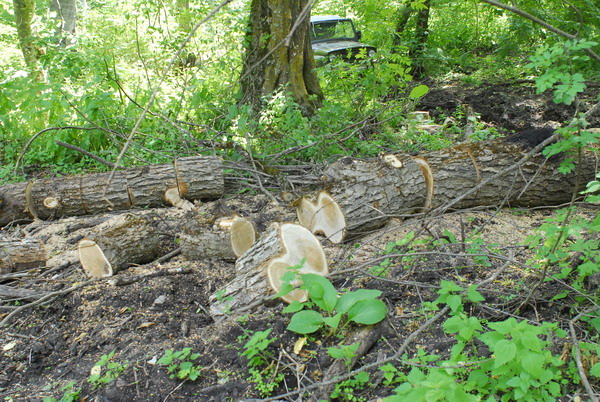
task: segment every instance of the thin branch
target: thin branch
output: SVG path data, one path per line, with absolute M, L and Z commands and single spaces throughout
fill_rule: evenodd
M 574 355 L 579 375 L 580 375 L 581 381 L 585 388 L 592 402 L 598 402 L 599 400 L 589 382 L 586 375 L 581 359 L 579 344 L 576 334 L 574 326 L 574 322 L 580 319 L 581 316 L 585 315 L 584 312 L 576 316 L 576 317 L 569 321 L 569 328 L 574 350 Z
M 60 127 L 50 127 L 42 130 L 33 135 L 27 143 L 23 149 L 15 165 L 13 172 L 16 174 L 18 168 L 21 163 L 24 156 L 31 145 L 39 136 L 49 131 L 58 131 L 67 129 L 88 130 L 95 130 L 97 127 L 91 127 L 69 126 L 64 126 Z
M 74 150 L 92 159 L 109 167 L 113 168 L 117 168 L 117 166 L 113 163 L 93 154 L 86 150 L 71 144 L 63 142 L 59 140 L 55 140 L 55 143 L 60 146 L 70 149 Z

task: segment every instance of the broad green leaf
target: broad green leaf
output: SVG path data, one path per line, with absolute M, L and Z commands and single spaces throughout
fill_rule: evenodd
M 516 355 L 517 348 L 515 344 L 508 340 L 501 340 L 492 346 L 495 356 L 494 367 L 500 367 L 513 360 Z
M 371 325 L 381 321 L 387 316 L 387 307 L 381 300 L 377 299 L 359 300 L 348 312 L 348 320 L 365 325 Z
M 457 312 L 462 305 L 462 298 L 458 295 L 451 295 L 447 298 L 446 302 L 453 312 Z
M 464 326 L 464 322 L 461 316 L 452 316 L 452 317 L 446 320 L 443 325 L 444 329 L 446 333 L 455 333 L 461 330 Z
M 282 310 L 283 313 L 294 313 L 299 311 L 303 309 L 304 305 L 304 304 L 296 300 L 295 300 Z
M 595 377 L 600 378 L 600 363 L 597 363 L 590 369 L 589 374 Z
M 438 290 L 438 294 L 445 294 L 451 292 L 459 292 L 463 291 L 463 288 L 453 282 L 445 280 L 442 280 L 440 283 L 441 290 Z
M 467 298 L 471 301 L 475 303 L 477 303 L 485 300 L 485 299 L 477 290 L 477 286 L 473 284 L 467 288 Z
M 312 301 L 320 308 L 328 312 L 332 312 L 334 310 L 337 303 L 338 296 L 335 288 L 328 279 L 320 275 L 314 274 L 305 274 L 301 276 L 303 283 L 303 288 L 307 290 Z
M 323 324 L 323 317 L 318 312 L 310 310 L 305 310 L 297 313 L 292 316 L 290 323 L 287 327 L 288 330 L 301 334 L 307 334 L 315 332 L 321 328 Z
M 417 86 L 411 90 L 409 97 L 412 99 L 416 99 L 420 98 L 426 94 L 429 90 L 429 89 L 430 88 L 425 85 L 419 85 Z
M 339 325 L 342 315 L 341 313 L 338 313 L 331 317 L 323 317 L 323 323 L 328 326 L 334 329 L 337 329 Z
M 527 352 L 525 353 L 520 353 L 521 365 L 525 371 L 531 374 L 534 378 L 539 378 L 544 370 L 544 362 L 545 360 L 543 355 L 538 353 Z
M 375 299 L 383 293 L 381 291 L 372 289 L 361 289 L 359 290 L 345 293 L 341 296 L 337 302 L 336 309 L 337 312 L 344 313 L 348 312 L 353 305 L 360 300 Z

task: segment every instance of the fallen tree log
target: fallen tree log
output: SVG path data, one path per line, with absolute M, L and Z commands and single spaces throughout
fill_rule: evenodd
M 152 214 L 137 214 L 127 213 L 113 218 L 98 226 L 92 235 L 79 241 L 78 246 L 79 259 L 86 274 L 93 278 L 112 276 L 117 272 L 131 265 L 151 262 L 161 254 L 161 233 L 158 220 L 159 218 Z
M 321 232 L 332 241 L 337 242 L 350 239 L 380 227 L 392 217 L 424 212 L 432 208 L 443 206 L 483 182 L 519 162 L 529 151 L 522 143 L 500 139 L 493 141 L 464 144 L 418 156 L 398 154 L 365 161 L 349 157 L 342 158 L 328 167 L 323 176 L 324 186 L 327 190 L 318 195 L 316 202 L 301 200 L 297 206 L 297 212 L 301 223 L 315 233 Z M 501 175 L 452 206 L 456 209 L 500 205 L 529 207 L 561 204 L 570 200 L 576 185 L 577 168 L 567 175 L 557 172 L 559 161 L 549 160 L 539 154 L 525 161 L 518 169 Z M 598 168 L 598 159 L 595 153 L 587 152 L 583 154 L 581 184 L 593 180 Z M 326 213 L 325 208 L 331 211 L 339 210 L 341 215 Z M 334 209 L 331 205 L 332 201 L 337 204 Z
M 16 240 L 0 240 L 0 274 L 3 274 L 36 268 L 42 268 L 46 266 L 46 252 L 44 246 L 40 240 L 31 238 Z
M 264 237 L 252 245 L 236 262 L 235 266 L 236 276 L 223 288 L 210 296 L 210 313 L 214 316 L 220 316 L 237 310 L 267 295 L 271 292 L 277 293 L 282 285 L 282 277 L 289 267 L 298 265 L 305 259 L 299 271 L 300 274 L 311 273 L 326 275 L 328 271 L 326 258 L 319 242 L 306 228 L 295 224 L 287 223 L 283 224 L 275 224 Z M 282 299 L 288 303 L 294 300 L 306 301 L 306 293 L 301 290 L 294 290 Z
M 178 236 L 179 244 L 183 256 L 188 260 L 202 260 L 212 258 L 217 258 L 229 261 L 234 261 L 242 255 L 256 241 L 257 235 L 253 224 L 245 218 L 231 217 L 226 219 L 222 219 L 210 227 L 204 227 L 203 230 L 196 230 L 195 233 L 183 233 Z
M 120 171 L 115 173 L 108 187 L 109 173 L 70 176 L 62 178 L 38 180 L 27 183 L 19 183 L 0 187 L 0 228 L 16 220 L 36 218 L 47 220 L 68 216 L 86 215 L 109 211 L 143 207 L 158 207 L 168 205 L 182 205 L 182 200 L 214 199 L 224 195 L 224 182 L 222 162 L 220 158 L 208 156 L 198 156 L 177 159 L 172 165 L 154 165 Z

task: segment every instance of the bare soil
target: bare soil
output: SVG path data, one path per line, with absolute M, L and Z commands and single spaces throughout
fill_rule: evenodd
M 273 390 L 272 397 L 283 400 L 314 399 L 318 388 L 278 398 L 282 395 L 320 383 L 334 361 L 326 352 L 326 348 L 340 344 L 357 328 L 350 325 L 338 336 L 322 331 L 310 337 L 300 353 L 294 353 L 294 346 L 300 336 L 286 330 L 291 314 L 282 314 L 284 304 L 278 300 L 267 301 L 244 313 L 215 320 L 208 313 L 210 296 L 234 275 L 234 264 L 218 260 L 189 261 L 176 257 L 166 262 L 134 267 L 117 275 L 123 277 L 175 268 L 189 268 L 189 273 L 148 278 L 118 287 L 102 280 L 50 300 L 46 303 L 21 311 L 0 333 L 0 398 L 17 401 L 67 397 L 69 393 L 61 388 L 72 381 L 80 393 L 79 400 L 112 401 L 157 401 L 252 400 L 266 398 L 249 379 L 248 360 L 242 354 L 243 346 L 255 331 L 271 330 L 270 361 L 285 378 Z M 539 280 L 539 274 L 527 269 L 528 250 L 523 245 L 527 236 L 556 211 L 551 208 L 538 210 L 512 209 L 455 212 L 433 219 L 393 220 L 385 227 L 351 244 L 333 246 L 322 240 L 333 274 L 331 279 L 338 290 L 368 288 L 381 290 L 389 312 L 378 341 L 356 364 L 356 368 L 391 357 L 409 336 L 433 314 L 423 309 L 423 302 L 435 300 L 440 280 L 449 280 L 465 286 L 484 280 L 502 267 L 509 253 L 514 253 L 516 259 L 495 281 L 480 289 L 487 301 L 466 306 L 466 312 L 481 319 L 500 320 L 513 316 L 536 323 L 543 321 L 557 322 L 564 328 L 571 315 L 572 298 L 551 302 L 551 298 L 566 288 L 558 282 L 546 282 L 528 299 L 529 292 Z M 451 115 L 458 105 L 469 102 L 486 123 L 507 131 L 551 126 L 571 116 L 574 110 L 553 104 L 548 97 L 536 95 L 529 86 L 497 86 L 472 89 L 452 87 L 434 89 L 421 103 L 421 109 Z M 46 276 L 34 271 L 27 277 L 5 281 L 5 285 L 50 291 L 65 289 L 86 280 L 77 263 L 57 270 Z M 177 351 L 190 347 L 199 357 L 194 362 L 202 374 L 196 381 L 171 379 L 166 366 L 156 363 L 168 349 Z M 407 348 L 406 356 L 414 357 L 419 349 L 445 357 L 456 341 L 442 329 L 443 319 L 425 329 Z M 114 350 L 112 361 L 124 369 L 115 380 L 95 387 L 88 381 L 94 364 Z M 411 250 L 422 253 L 409 258 L 390 258 L 386 270 L 373 275 L 386 255 L 388 243 L 403 239 L 409 231 L 417 234 Z M 353 391 L 354 400 L 372 400 L 393 394 L 394 385 L 385 385 L 381 372 L 373 368 L 368 386 Z M 221 201 L 230 209 L 243 208 L 259 214 L 276 207 L 263 195 L 239 195 Z M 3 301 L 0 307 L 1 319 L 28 301 Z M 65 229 L 63 239 L 67 247 L 86 229 Z M 577 214 L 593 220 L 598 209 L 581 207 Z M 566 340 L 554 339 L 554 353 L 561 354 Z M 582 394 L 581 384 L 571 384 L 567 390 L 570 395 Z M 474 239 L 479 239 L 479 252 L 488 256 L 482 259 L 473 256 Z M 168 236 L 165 240 L 165 252 L 174 247 Z M 397 362 L 398 369 L 408 372 L 410 367 Z M 481 346 L 479 353 L 485 357 L 490 352 Z M 398 247 L 396 253 L 409 252 L 407 247 Z M 292 210 L 283 213 L 293 220 Z

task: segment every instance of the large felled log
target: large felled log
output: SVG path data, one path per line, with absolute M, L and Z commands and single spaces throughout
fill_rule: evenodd
M 223 288 L 210 297 L 211 306 L 210 311 L 212 315 L 217 316 L 232 312 L 249 305 L 272 292 L 278 292 L 282 285 L 282 277 L 290 266 L 296 266 L 306 259 L 298 273 L 315 273 L 323 275 L 328 273 L 327 262 L 319 241 L 305 228 L 299 225 L 286 223 L 274 225 L 265 236 L 248 249 L 235 263 L 236 276 Z M 294 290 L 282 299 L 288 302 L 298 300 L 302 301 L 306 300 L 306 292 L 299 290 Z
M 217 198 L 223 195 L 224 183 L 222 161 L 216 157 L 197 156 L 177 159 L 173 165 L 156 165 L 125 170 L 116 172 L 107 189 L 109 173 L 70 176 L 63 178 L 38 180 L 28 183 L 23 183 L 0 187 L 0 227 L 6 225 L 14 220 L 31 218 L 52 219 L 67 216 L 85 215 L 114 210 L 122 210 L 138 207 L 157 207 L 175 204 L 181 204 L 180 200 L 191 200 Z
M 35 268 L 41 268 L 46 266 L 46 254 L 44 246 L 38 239 L 28 239 L 18 240 L 0 240 L 0 274 L 2 274 L 24 270 Z
M 86 274 L 91 277 L 100 277 L 111 276 L 118 271 L 134 264 L 142 264 L 150 262 L 157 258 L 161 252 L 161 241 L 158 217 L 150 214 L 122 214 L 101 224 L 90 237 L 82 239 L 78 244 L 79 259 Z
M 334 227 L 333 231 L 322 232 L 333 241 L 350 238 L 382 226 L 390 217 L 426 211 L 431 208 L 444 205 L 480 183 L 518 162 L 529 150 L 521 144 L 500 139 L 495 141 L 462 144 L 446 149 L 416 156 L 398 154 L 365 161 L 346 156 L 328 167 L 324 174 L 325 187 L 329 190 L 320 195 L 316 203 L 301 201 L 296 208 L 301 222 L 311 222 L 307 227 L 316 232 L 327 227 Z M 529 159 L 518 169 L 500 176 L 454 205 L 456 209 L 479 206 L 493 206 L 505 202 L 510 206 L 527 206 L 555 205 L 570 201 L 576 182 L 576 168 L 571 174 L 563 175 L 556 170 L 559 161 L 548 161 L 540 154 Z M 595 154 L 585 152 L 582 163 L 582 184 L 593 179 L 598 165 Z M 336 202 L 343 216 L 334 217 L 334 223 L 322 221 L 330 214 L 316 215 L 329 203 L 328 198 Z M 339 228 L 339 221 L 346 222 L 343 230 Z

